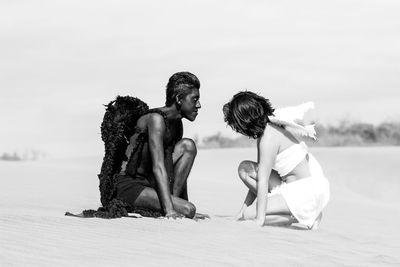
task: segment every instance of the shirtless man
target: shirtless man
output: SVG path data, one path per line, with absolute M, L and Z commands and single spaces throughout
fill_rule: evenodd
M 162 211 L 168 218 L 184 217 L 193 218 L 196 213 L 196 207 L 188 200 L 187 185 L 187 179 L 191 170 L 197 151 L 194 141 L 187 138 L 182 138 L 183 134 L 182 118 L 194 121 L 198 115 L 198 111 L 201 107 L 199 100 L 200 96 L 199 92 L 200 82 L 196 76 L 188 72 L 178 72 L 171 76 L 167 85 L 165 106 L 147 111 L 137 122 L 135 133 L 130 137 L 129 144 L 126 150 L 127 161 L 123 162 L 122 169 L 116 180 L 116 197 L 132 206 Z

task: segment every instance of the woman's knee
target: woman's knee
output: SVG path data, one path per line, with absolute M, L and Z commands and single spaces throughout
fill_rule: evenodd
M 254 176 L 256 173 L 256 163 L 252 161 L 246 160 L 240 163 L 238 167 L 238 174 L 241 180 L 243 180 L 247 178 L 249 176 Z

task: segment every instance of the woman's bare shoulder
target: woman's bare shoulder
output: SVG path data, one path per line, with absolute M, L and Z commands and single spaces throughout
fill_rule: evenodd
M 280 143 L 281 147 L 281 149 L 284 149 L 294 144 L 295 144 L 300 142 L 289 132 L 283 127 L 270 123 L 268 123 L 266 128 L 270 133 L 273 137 L 275 141 Z
M 284 131 L 285 131 L 283 127 L 276 125 L 272 123 L 267 123 L 266 127 L 265 128 L 264 135 L 269 134 L 267 135 L 276 136 L 280 136 L 284 135 Z
M 278 125 L 275 125 L 271 123 L 267 123 L 266 129 L 264 133 L 265 139 L 269 141 L 266 142 L 273 142 L 279 145 L 279 150 L 281 150 L 295 143 L 297 143 L 296 139 L 292 136 L 282 127 Z
M 268 156 L 266 157 L 269 158 L 273 159 L 276 155 L 280 149 L 282 141 L 282 135 L 280 131 L 277 126 L 268 123 L 265 128 L 263 136 L 260 137 L 258 141 L 258 149 L 260 153 L 260 157 Z
M 264 133 L 259 139 L 259 144 L 263 144 L 268 145 L 281 143 L 282 136 L 283 136 L 281 131 L 278 126 L 274 125 L 268 122 L 265 128 Z

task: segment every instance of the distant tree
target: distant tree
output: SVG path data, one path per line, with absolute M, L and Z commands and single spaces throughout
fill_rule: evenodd
M 351 122 L 346 119 L 341 121 L 340 121 L 338 125 L 323 125 L 316 122 L 316 130 L 318 138 L 318 142 L 306 142 L 311 146 L 352 146 L 375 145 L 400 145 L 400 122 L 385 122 L 375 126 L 369 123 L 355 122 Z M 243 136 L 232 138 L 222 136 L 220 132 L 219 133 L 203 138 L 203 143 L 201 147 L 215 147 L 247 147 L 256 145 L 256 141 Z
M 376 129 L 376 133 L 379 140 L 385 143 L 392 143 L 398 145 L 400 145 L 400 123 L 389 122 L 385 122 L 380 124 L 379 124 Z
M 236 138 L 231 138 L 224 136 L 219 132 L 218 133 L 210 136 L 204 137 L 202 140 L 202 145 L 199 147 L 206 148 L 217 148 L 238 147 L 247 147 L 251 146 L 255 144 L 255 140 L 249 139 L 250 138 L 244 136 L 240 136 Z
M 4 153 L 0 156 L 0 160 L 11 161 L 20 161 L 23 159 L 19 156 L 18 156 L 16 152 L 12 153 L 14 154 Z
M 5 152 L 4 153 L 0 155 L 0 160 L 9 161 L 18 161 L 35 160 L 39 160 L 45 158 L 45 153 L 41 151 L 37 150 L 27 150 L 23 153 L 19 153 L 15 152 L 11 153 Z
M 366 123 L 357 123 L 350 125 L 347 130 L 350 134 L 355 135 L 359 135 L 364 141 L 368 143 L 372 143 L 377 141 L 377 137 L 374 126 L 372 124 Z

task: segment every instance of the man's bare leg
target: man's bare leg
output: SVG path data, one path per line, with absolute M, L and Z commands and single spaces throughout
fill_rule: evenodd
M 176 145 L 173 153 L 174 171 L 174 180 L 172 188 L 172 194 L 174 197 L 178 197 L 185 200 L 188 200 L 187 185 L 187 179 L 191 170 L 197 153 L 197 149 L 195 144 L 193 140 L 186 138 L 181 139 Z
M 139 207 L 151 209 L 156 210 L 161 210 L 160 200 L 157 193 L 154 188 L 146 187 L 139 195 L 133 204 L 135 207 Z M 177 197 L 172 196 L 172 202 L 175 210 L 181 214 L 188 218 L 193 218 L 196 213 L 196 209 L 194 205 L 188 201 Z

